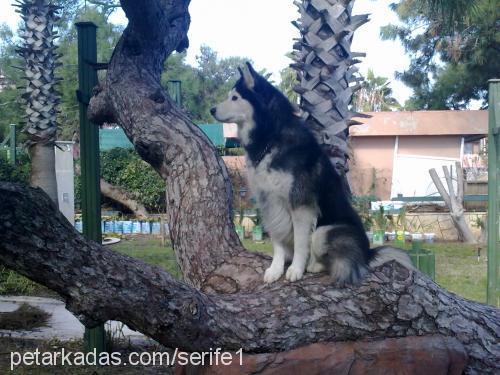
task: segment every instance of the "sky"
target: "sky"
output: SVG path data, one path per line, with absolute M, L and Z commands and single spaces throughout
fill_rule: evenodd
M 285 55 L 292 50 L 294 38 L 300 37 L 298 31 L 290 22 L 299 18 L 298 10 L 291 0 L 191 0 L 190 6 L 191 24 L 188 34 L 190 45 L 188 51 L 187 62 L 194 65 L 201 45 L 205 44 L 217 51 L 220 57 L 243 56 L 252 59 L 257 69 L 265 69 L 273 74 L 274 81 L 279 83 L 279 71 L 288 66 L 291 62 Z M 394 72 L 405 70 L 409 64 L 409 60 L 399 42 L 382 41 L 379 36 L 380 27 L 389 23 L 397 23 L 397 17 L 389 8 L 389 4 L 395 0 L 356 0 L 352 14 L 370 14 L 370 22 L 362 26 L 356 31 L 353 42 L 352 51 L 363 52 L 368 54 L 358 66 L 363 75 L 369 68 L 373 69 L 376 75 L 389 78 L 396 98 L 402 105 L 411 94 L 411 90 L 394 78 Z M 7 22 L 14 30 L 20 19 L 11 4 L 13 0 L 0 0 L 0 22 Z M 114 23 L 126 23 L 126 19 L 121 9 L 110 18 Z

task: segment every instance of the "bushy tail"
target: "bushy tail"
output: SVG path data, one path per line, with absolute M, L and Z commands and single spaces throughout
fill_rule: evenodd
M 407 253 L 400 249 L 389 246 L 383 246 L 378 248 L 372 249 L 373 254 L 369 264 L 370 268 L 374 268 L 391 261 L 395 261 L 399 263 L 409 269 L 416 270 L 410 258 Z
M 387 262 L 394 260 L 406 267 L 410 269 L 415 269 L 409 257 L 404 251 L 388 246 L 386 246 L 370 250 L 368 240 L 364 231 L 351 225 L 345 224 L 322 226 L 314 231 L 312 236 L 311 259 L 308 268 L 308 272 L 318 272 L 326 269 L 333 279 L 334 278 L 339 285 L 348 284 L 358 284 L 369 271 L 369 269 L 379 266 Z

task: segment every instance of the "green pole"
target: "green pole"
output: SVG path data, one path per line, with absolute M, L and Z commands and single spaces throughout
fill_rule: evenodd
M 500 188 L 500 135 L 500 79 L 489 80 L 489 122 L 488 145 L 488 265 L 487 274 L 488 278 L 487 285 L 487 302 L 492 305 L 499 307 L 500 305 L 499 270 L 500 236 L 499 204 Z
M 182 95 L 181 81 L 179 80 L 170 80 L 168 81 L 169 87 L 169 93 L 173 98 L 177 105 L 180 107 L 182 106 L 182 102 L 181 93 Z
M 80 124 L 80 149 L 81 171 L 81 197 L 82 213 L 83 235 L 89 239 L 100 243 L 102 242 L 101 223 L 99 143 L 99 128 L 87 119 L 87 110 L 93 88 L 98 84 L 97 73 L 93 65 L 97 62 L 96 31 L 97 26 L 90 22 L 80 22 L 76 24 L 78 35 L 78 72 L 79 88 L 77 92 L 77 97 L 79 102 Z M 85 329 L 84 342 L 85 350 L 100 353 L 105 350 L 105 335 L 104 324 L 94 327 Z
M 16 165 L 16 125 L 14 124 L 10 124 L 10 162 L 14 165 Z

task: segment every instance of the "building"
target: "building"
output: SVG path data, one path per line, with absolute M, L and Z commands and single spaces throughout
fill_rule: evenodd
M 198 124 L 198 126 L 206 135 L 215 147 L 224 148 L 228 148 L 239 147 L 239 142 L 237 138 L 237 131 L 236 124 L 225 124 L 215 123 L 213 124 Z M 99 131 L 99 139 L 101 151 L 106 151 L 118 147 L 130 149 L 133 149 L 133 144 L 129 141 L 124 132 L 123 129 L 117 126 L 102 128 Z
M 442 175 L 442 166 L 454 164 L 459 160 L 466 171 L 468 178 L 472 179 L 476 175 L 483 175 L 486 169 L 481 153 L 488 131 L 488 111 L 439 111 L 397 112 L 378 112 L 368 113 L 373 117 L 357 119 L 364 124 L 352 126 L 350 130 L 350 145 L 352 151 L 349 178 L 355 195 L 374 195 L 381 200 L 389 200 L 401 194 L 405 197 L 414 197 L 438 195 L 428 171 L 433 167 Z

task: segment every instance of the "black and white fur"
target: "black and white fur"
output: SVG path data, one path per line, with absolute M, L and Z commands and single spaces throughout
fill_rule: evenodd
M 210 110 L 217 121 L 237 123 L 240 140 L 246 152 L 249 185 L 255 195 L 262 214 L 264 226 L 272 240 L 274 252 L 273 260 L 270 267 L 265 271 L 264 280 L 268 283 L 278 280 L 284 272 L 286 261 L 292 261 L 286 272 L 286 280 L 293 281 L 301 279 L 306 269 L 310 272 L 319 272 L 326 269 L 339 284 L 359 282 L 370 266 L 395 259 L 407 266 L 412 267 L 408 256 L 397 249 L 385 248 L 370 250 L 369 243 L 361 221 L 343 190 L 341 179 L 312 133 L 294 113 L 294 108 L 287 98 L 248 64 L 240 70 L 241 76 L 225 101 Z

